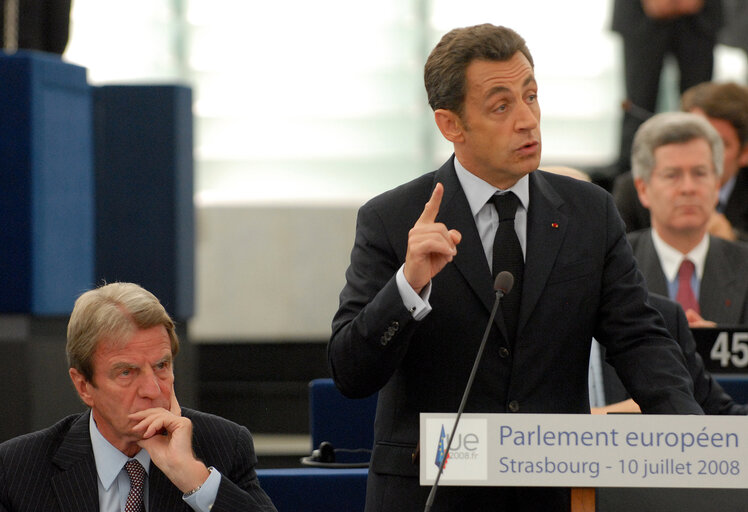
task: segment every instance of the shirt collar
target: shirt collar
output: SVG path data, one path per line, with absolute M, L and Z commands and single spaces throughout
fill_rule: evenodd
M 688 259 L 694 263 L 696 275 L 699 281 L 703 275 L 706 256 L 709 246 L 709 235 L 704 236 L 697 246 L 685 255 L 665 242 L 657 233 L 655 229 L 650 229 L 651 234 L 654 246 L 666 278 L 668 282 L 672 282 L 676 279 L 681 264 L 684 259 Z
M 90 412 L 89 429 L 95 461 L 98 476 L 102 485 L 105 490 L 109 489 L 115 480 L 125 464 L 130 458 L 117 449 L 105 439 L 98 429 L 92 414 Z M 146 450 L 142 449 L 132 458 L 139 460 L 148 475 L 150 466 L 150 456 Z
M 499 191 L 506 192 L 491 185 L 464 168 L 455 155 L 454 162 L 455 169 L 459 181 L 467 198 L 473 217 L 483 208 L 489 199 Z M 525 175 L 506 191 L 512 191 L 519 199 L 522 206 L 526 211 L 529 206 L 529 175 Z

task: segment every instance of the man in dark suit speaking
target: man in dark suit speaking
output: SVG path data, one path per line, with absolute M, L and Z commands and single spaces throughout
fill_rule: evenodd
M 113 283 L 85 293 L 77 300 L 68 325 L 67 351 L 71 378 L 77 392 L 90 411 L 68 417 L 47 429 L 10 440 L 0 445 L 0 512 L 46 511 L 126 512 L 194 510 L 275 512 L 275 508 L 259 485 L 254 468 L 256 461 L 251 437 L 247 429 L 216 416 L 180 408 L 173 390 L 173 359 L 180 348 L 173 322 L 155 296 L 132 283 Z
M 328 348 L 332 376 L 344 395 L 360 398 L 379 391 L 374 445 L 367 489 L 367 512 L 422 511 L 429 489 L 419 486 L 419 412 L 456 412 L 494 301 L 493 275 L 511 268 L 516 285 L 501 303 L 465 412 L 589 413 L 587 381 L 591 337 L 601 342 L 625 385 L 646 413 L 702 413 L 692 394 L 692 384 L 678 346 L 667 333 L 657 312 L 647 304 L 647 292 L 625 237 L 623 225 L 610 196 L 596 185 L 536 170 L 541 158 L 540 110 L 532 57 L 523 39 L 512 30 L 488 24 L 450 31 L 434 48 L 425 65 L 425 85 L 439 130 L 454 147 L 454 155 L 440 168 L 371 200 L 359 210 L 355 241 Z M 568 510 L 568 489 L 444 487 L 436 495 L 433 511 Z

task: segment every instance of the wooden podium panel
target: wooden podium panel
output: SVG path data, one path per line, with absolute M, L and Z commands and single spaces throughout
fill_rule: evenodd
M 571 512 L 596 512 L 596 494 L 594 488 L 571 488 Z

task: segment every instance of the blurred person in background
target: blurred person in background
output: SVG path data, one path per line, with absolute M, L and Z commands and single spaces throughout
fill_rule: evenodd
M 675 58 L 679 72 L 679 93 L 698 83 L 711 80 L 714 66 L 714 51 L 717 41 L 717 35 L 722 25 L 722 0 L 615 0 L 613 6 L 612 29 L 621 36 L 623 45 L 624 81 L 626 98 L 623 104 L 624 113 L 621 128 L 619 155 L 617 162 L 603 172 L 611 178 L 631 169 L 630 157 L 632 140 L 637 129 L 646 118 L 656 112 L 660 90 L 661 76 L 666 57 Z
M 70 22 L 71 0 L 0 0 L 0 29 L 3 33 L 3 47 L 10 52 L 20 49 L 41 51 L 59 55 L 63 54 L 68 43 Z
M 734 83 L 705 82 L 690 88 L 682 95 L 681 102 L 682 110 L 704 116 L 721 136 L 724 148 L 723 170 L 720 179 L 719 201 L 708 227 L 709 234 L 730 240 L 748 241 L 748 87 Z M 650 227 L 650 212 L 641 204 L 630 172 L 617 177 L 613 190 L 614 199 L 629 232 Z
M 703 116 L 684 112 L 669 112 L 655 115 L 641 126 L 635 137 L 632 154 L 633 176 L 641 203 L 650 210 L 652 227 L 628 234 L 636 259 L 650 292 L 670 297 L 684 308 L 690 327 L 748 323 L 748 246 L 710 235 L 708 230 L 718 202 L 723 161 L 723 144 L 720 135 Z

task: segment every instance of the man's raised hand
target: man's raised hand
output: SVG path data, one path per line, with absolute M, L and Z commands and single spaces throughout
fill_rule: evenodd
M 448 230 L 445 224 L 435 222 L 442 200 L 444 189 L 442 183 L 437 183 L 429 200 L 426 204 L 421 215 L 409 232 L 406 259 L 404 269 L 404 276 L 413 289 L 418 293 L 426 286 L 435 275 L 442 270 L 447 263 L 451 261 L 457 253 L 456 247 L 461 239 L 461 235 L 456 229 Z
M 132 430 L 141 434 L 142 438 L 137 444 L 148 452 L 152 461 L 166 476 L 177 487 L 184 493 L 194 489 L 206 481 L 210 473 L 204 463 L 196 459 L 194 453 L 192 445 L 192 423 L 188 418 L 181 416 L 181 409 L 172 388 L 172 397 L 169 410 L 162 408 L 150 408 L 128 415 L 131 419 L 138 422 Z

